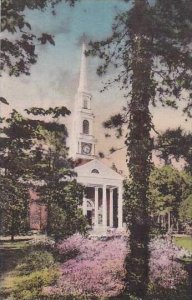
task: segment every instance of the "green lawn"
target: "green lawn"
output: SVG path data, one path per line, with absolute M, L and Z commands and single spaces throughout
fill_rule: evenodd
M 37 254 L 29 260 L 27 264 L 21 263 L 25 257 L 29 257 L 38 250 L 29 244 L 29 239 L 24 240 L 17 240 L 13 242 L 7 241 L 9 240 L 0 241 L 0 300 L 2 299 L 6 300 L 11 299 L 29 299 L 33 300 L 40 299 L 45 299 L 39 296 L 43 287 L 55 283 L 58 278 L 59 274 L 57 264 L 54 264 L 55 260 L 52 254 L 45 251 L 43 249 L 39 250 Z M 20 264 L 20 268 L 19 271 L 14 268 Z M 28 267 L 31 263 L 31 272 L 29 266 L 29 274 L 28 271 Z M 39 259 L 39 254 L 41 258 Z
M 12 271 L 17 264 L 20 259 L 25 255 L 27 251 L 28 241 L 24 241 L 17 240 L 13 242 L 7 241 L 0 241 L 0 275 L 1 275 L 6 272 Z
M 184 236 L 182 237 L 174 237 L 174 241 L 177 246 L 185 248 L 187 250 L 192 251 L 192 237 L 188 236 Z
M 23 241 L 17 240 L 13 242 L 7 241 L 2 241 L 1 239 L 0 244 L 0 299 L 6 299 L 6 294 L 4 294 L 4 284 L 9 275 L 14 269 L 20 260 L 27 254 L 28 242 L 28 241 L 21 240 Z

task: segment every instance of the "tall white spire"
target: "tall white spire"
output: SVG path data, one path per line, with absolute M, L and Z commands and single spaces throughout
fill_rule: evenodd
M 81 62 L 80 71 L 80 75 L 78 91 L 81 92 L 86 92 L 88 87 L 87 82 L 87 65 L 85 53 L 86 49 L 86 46 L 84 42 L 83 41 L 82 49 Z
M 94 158 L 95 154 L 96 140 L 94 136 L 94 115 L 92 111 L 91 103 L 92 97 L 91 93 L 88 91 L 87 78 L 87 60 L 85 54 L 86 48 L 85 41 L 82 46 L 82 50 L 80 72 L 80 77 L 79 82 L 78 91 L 75 98 L 75 103 L 73 113 L 73 132 L 71 136 L 71 144 L 70 149 L 71 155 L 75 160 L 80 158 L 81 159 L 87 159 L 89 160 Z

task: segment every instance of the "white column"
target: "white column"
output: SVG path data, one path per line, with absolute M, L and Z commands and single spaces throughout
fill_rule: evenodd
M 98 187 L 95 187 L 95 227 L 99 226 L 98 225 Z
M 123 207 L 122 192 L 122 186 L 119 186 L 118 189 L 118 228 L 122 228 L 123 226 Z
M 106 227 L 107 225 L 107 200 L 106 191 L 106 187 L 107 186 L 103 185 L 103 193 L 102 197 L 103 195 L 102 204 L 102 223 L 103 227 Z
M 110 189 L 110 227 L 113 227 L 113 189 Z
M 85 197 L 83 197 L 83 215 L 86 216 L 87 214 L 87 201 Z

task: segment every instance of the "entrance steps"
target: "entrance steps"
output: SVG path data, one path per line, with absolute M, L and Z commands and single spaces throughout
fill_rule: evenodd
M 94 228 L 89 231 L 89 236 L 94 238 L 95 237 L 105 237 L 126 236 L 129 234 L 127 233 L 125 228 L 114 228 L 106 227 L 106 228 L 101 226 L 99 227 Z

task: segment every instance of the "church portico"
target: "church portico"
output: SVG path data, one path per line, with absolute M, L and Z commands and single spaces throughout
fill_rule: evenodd
M 96 230 L 99 227 L 105 228 L 109 227 L 112 228 L 116 227 L 118 228 L 122 228 L 122 211 L 121 207 L 122 199 L 120 199 L 121 195 L 120 191 L 121 187 L 110 186 L 106 185 L 100 186 L 102 185 L 91 185 L 86 187 L 84 195 L 82 209 L 83 207 L 83 214 L 87 217 L 89 225 Z M 118 221 L 114 222 L 114 220 L 115 219 Z M 115 205 L 115 210 L 113 209 Z
M 115 228 L 123 228 L 123 212 L 122 189 L 122 185 L 123 177 L 105 165 L 100 161 L 96 159 L 93 160 L 75 168 L 77 174 L 77 178 L 78 182 L 85 186 L 85 190 L 84 195 L 82 208 L 83 210 L 83 214 L 87 217 L 89 224 L 92 228 Z

